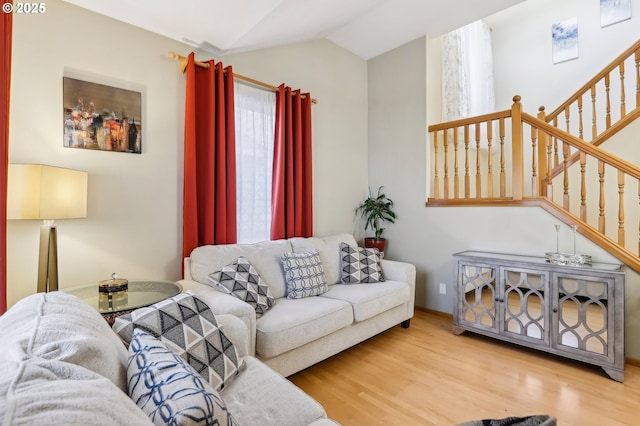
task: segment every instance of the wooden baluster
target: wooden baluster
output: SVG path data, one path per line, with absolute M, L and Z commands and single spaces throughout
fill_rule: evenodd
M 554 135 L 553 139 L 553 143 L 554 157 L 553 166 L 554 168 L 558 166 L 559 164 L 559 151 L 558 146 L 557 139 Z M 558 127 L 558 121 L 557 117 L 558 116 L 554 117 L 553 123 L 554 127 Z
M 596 97 L 596 86 L 595 84 L 591 86 L 592 111 L 592 140 L 596 138 L 598 134 L 597 129 L 597 118 Z
M 433 132 L 434 140 L 434 198 L 439 199 L 439 188 L 440 182 L 439 184 L 438 161 L 438 131 Z
M 546 141 L 547 147 L 546 146 L 547 151 L 547 183 L 546 196 L 551 200 L 553 200 L 553 175 L 552 158 L 553 152 L 552 141 L 548 136 Z
M 458 153 L 458 127 L 454 127 L 454 143 L 453 141 L 454 146 L 454 198 L 457 199 L 459 198 L 459 171 L 458 160 L 459 162 Z
M 565 108 L 565 115 L 566 131 L 569 133 L 571 133 L 570 128 L 570 107 L 568 104 Z
M 636 79 L 636 107 L 640 107 L 640 49 L 635 51 L 635 59 Z
M 513 200 L 519 201 L 523 199 L 524 185 L 524 154 L 523 149 L 522 116 L 522 106 L 520 102 L 521 98 L 518 94 L 513 99 L 514 102 L 511 109 L 512 125 L 512 196 Z
M 532 173 L 531 184 L 532 196 L 538 196 L 537 168 L 537 127 L 531 126 L 532 155 Z
M 448 155 L 448 137 L 450 129 L 446 129 L 444 132 L 443 146 L 444 150 L 444 198 L 449 200 L 449 181 L 448 162 L 449 164 Z
M 625 176 L 622 171 L 618 171 L 618 188 L 619 196 L 618 229 L 618 244 L 624 247 L 625 245 L 625 227 L 624 220 L 625 222 L 624 205 L 624 180 Z
M 587 222 L 587 212 L 586 199 L 587 195 L 586 172 L 586 152 L 580 151 L 580 162 L 581 184 L 581 193 L 580 216 L 581 220 Z
M 583 133 L 583 99 L 582 95 L 580 95 L 577 101 L 578 105 L 579 125 L 578 134 L 578 138 L 582 140 L 584 140 Z
M 500 197 L 502 198 L 506 197 L 506 187 L 505 158 L 505 152 L 504 148 L 505 142 L 505 127 L 504 118 L 501 117 L 499 120 L 500 146 Z
M 563 141 L 562 143 L 563 151 L 563 174 L 564 178 L 563 185 L 563 207 L 566 211 L 570 211 L 570 205 L 569 200 L 570 202 L 569 189 L 569 178 L 568 161 L 570 152 L 570 148 L 569 144 Z
M 606 102 L 606 127 L 607 129 L 611 127 L 611 110 L 610 89 L 610 73 L 605 74 L 605 80 Z
M 544 196 L 548 196 L 547 192 L 548 184 L 547 186 L 548 171 L 550 163 L 548 163 L 549 159 L 547 155 L 549 136 L 545 131 L 538 130 L 538 168 L 539 172 L 538 187 L 539 195 Z M 544 106 L 540 106 L 538 113 L 538 119 L 546 122 L 546 116 L 544 110 Z
M 624 62 L 621 62 L 619 66 L 620 73 L 621 95 L 620 118 L 624 117 L 626 114 L 626 102 L 625 87 L 624 82 L 625 76 L 625 67 Z
M 598 162 L 599 190 L 600 188 L 599 201 L 599 207 L 598 228 L 599 232 L 604 235 L 605 233 L 605 189 L 604 185 L 605 181 L 605 165 L 604 161 L 600 160 Z
M 493 128 L 492 120 L 488 120 L 486 123 L 487 128 L 488 158 L 487 194 L 488 198 L 493 198 L 494 194 L 493 193 L 494 180 L 493 179 L 493 171 L 492 150 Z
M 638 255 L 640 255 L 640 220 L 639 222 L 639 230 L 638 247 Z M 640 178 L 638 181 L 638 192 L 639 202 L 640 200 Z M 638 52 L 636 52 L 637 54 L 636 58 L 638 58 Z
M 469 168 L 470 170 L 469 161 L 469 145 L 470 141 L 469 130 L 469 125 L 464 125 L 464 133 L 465 155 L 465 167 L 464 188 L 465 198 L 470 198 L 470 179 Z
M 482 198 L 481 189 L 481 173 L 480 152 L 481 134 L 480 127 L 480 123 L 476 123 L 475 126 L 476 153 L 476 191 L 475 198 Z

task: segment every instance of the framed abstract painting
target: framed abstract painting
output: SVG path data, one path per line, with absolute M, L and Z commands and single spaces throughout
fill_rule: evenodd
M 124 152 L 141 154 L 142 150 L 142 128 L 141 93 L 133 91 L 75 79 L 63 76 L 63 146 L 66 147 L 105 151 Z

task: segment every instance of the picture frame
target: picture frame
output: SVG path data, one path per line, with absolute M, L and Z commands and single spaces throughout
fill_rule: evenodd
M 105 151 L 122 152 L 140 154 L 142 150 L 142 97 L 140 92 L 80 80 L 63 76 L 63 147 Z
M 601 27 L 605 27 L 611 25 L 627 20 L 631 19 L 631 0 L 600 0 L 600 11 Z
M 557 64 L 578 58 L 578 21 L 576 16 L 557 23 L 552 24 L 552 58 L 553 64 Z

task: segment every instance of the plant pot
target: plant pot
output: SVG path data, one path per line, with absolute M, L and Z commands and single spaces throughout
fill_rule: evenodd
M 366 239 L 365 237 L 364 243 L 366 248 L 376 248 L 382 253 L 383 253 L 386 247 L 386 242 L 388 241 L 384 238 L 367 237 Z

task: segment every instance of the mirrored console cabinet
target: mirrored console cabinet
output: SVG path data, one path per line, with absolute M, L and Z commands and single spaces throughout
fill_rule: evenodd
M 622 382 L 624 374 L 624 266 L 618 264 L 596 263 L 582 266 L 570 266 L 550 263 L 543 257 L 491 253 L 476 251 L 465 251 L 454 255 L 456 289 L 454 302 L 453 329 L 455 334 L 470 331 L 569 358 L 599 366 L 614 380 Z

